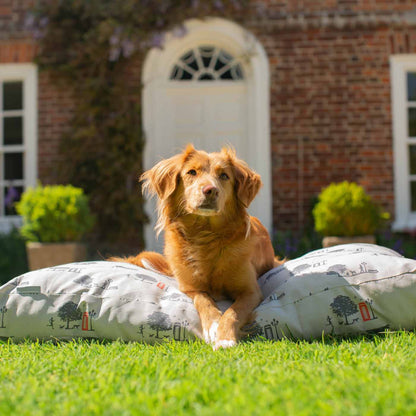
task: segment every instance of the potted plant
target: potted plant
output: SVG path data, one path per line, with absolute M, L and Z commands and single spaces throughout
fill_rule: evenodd
M 361 242 L 368 243 L 375 243 L 375 232 L 382 225 L 383 221 L 389 218 L 389 213 L 382 213 L 380 207 L 376 204 L 360 185 L 346 181 L 339 183 L 334 183 L 323 189 L 318 197 L 318 201 L 313 210 L 313 214 L 315 222 L 315 230 L 324 236 L 323 243 L 323 247 L 328 247 L 340 244 L 355 243 Z
M 22 195 L 21 199 L 16 205 L 17 213 L 23 217 L 23 223 L 20 232 L 27 242 L 26 245 L 29 267 L 32 270 L 75 261 L 82 261 L 86 259 L 86 245 L 80 242 L 85 233 L 91 229 L 94 222 L 94 218 L 90 211 L 87 198 L 82 189 L 67 185 L 43 186 L 39 185 L 35 188 L 28 188 Z

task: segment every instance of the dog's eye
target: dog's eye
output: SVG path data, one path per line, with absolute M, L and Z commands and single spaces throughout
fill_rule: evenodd
M 229 176 L 225 173 L 221 173 L 219 177 L 220 177 L 220 179 L 224 180 L 228 180 L 229 178 Z
M 187 174 L 194 176 L 196 176 L 197 173 L 195 169 L 192 169 L 188 171 Z

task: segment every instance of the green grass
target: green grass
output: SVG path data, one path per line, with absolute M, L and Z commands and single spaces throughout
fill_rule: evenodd
M 397 332 L 379 336 L 348 339 L 327 339 L 310 343 L 285 340 L 278 342 L 257 341 L 239 344 L 236 348 L 214 352 L 211 348 L 201 342 L 187 343 L 169 343 L 153 346 L 136 343 L 79 341 L 58 344 L 29 342 L 18 344 L 0 342 L 0 415 L 7 415 L 195 415 L 395 415 L 416 414 L 416 337 L 414 333 Z

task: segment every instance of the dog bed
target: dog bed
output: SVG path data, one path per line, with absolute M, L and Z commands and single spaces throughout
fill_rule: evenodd
M 191 299 L 179 291 L 176 280 L 150 270 L 123 263 L 101 261 L 67 264 L 30 272 L 15 278 L 0 288 L 0 337 L 19 340 L 27 338 L 46 339 L 70 339 L 79 337 L 154 343 L 171 339 L 182 341 L 203 337 L 200 322 Z M 276 340 L 286 337 L 297 339 L 319 338 L 324 334 L 355 334 L 393 329 L 416 329 L 416 261 L 405 258 L 390 249 L 370 244 L 350 244 L 314 251 L 270 271 L 258 279 L 265 299 L 256 309 L 256 322 L 248 328 L 253 334 Z M 225 310 L 231 302 L 220 302 L 220 308 Z

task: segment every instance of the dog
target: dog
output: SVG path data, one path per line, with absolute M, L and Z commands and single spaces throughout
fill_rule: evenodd
M 164 256 L 154 252 L 142 252 L 138 256 L 112 260 L 123 261 L 152 269 L 177 279 L 181 291 L 192 298 L 200 318 L 205 341 L 213 344 L 214 349 L 231 347 L 237 344 L 243 327 L 253 320 L 253 311 L 263 299 L 257 280 L 259 276 L 281 263 L 275 256 L 268 232 L 258 219 L 249 215 L 246 210 L 262 186 L 260 176 L 239 159 L 233 149 L 225 147 L 219 152 L 209 153 L 195 149 L 193 145 L 188 145 L 182 153 L 161 161 L 141 176 L 144 191 L 158 198 L 158 221 L 156 227 L 157 235 L 163 230 L 165 234 Z M 215 301 L 228 299 L 234 302 L 223 314 L 218 308 Z

